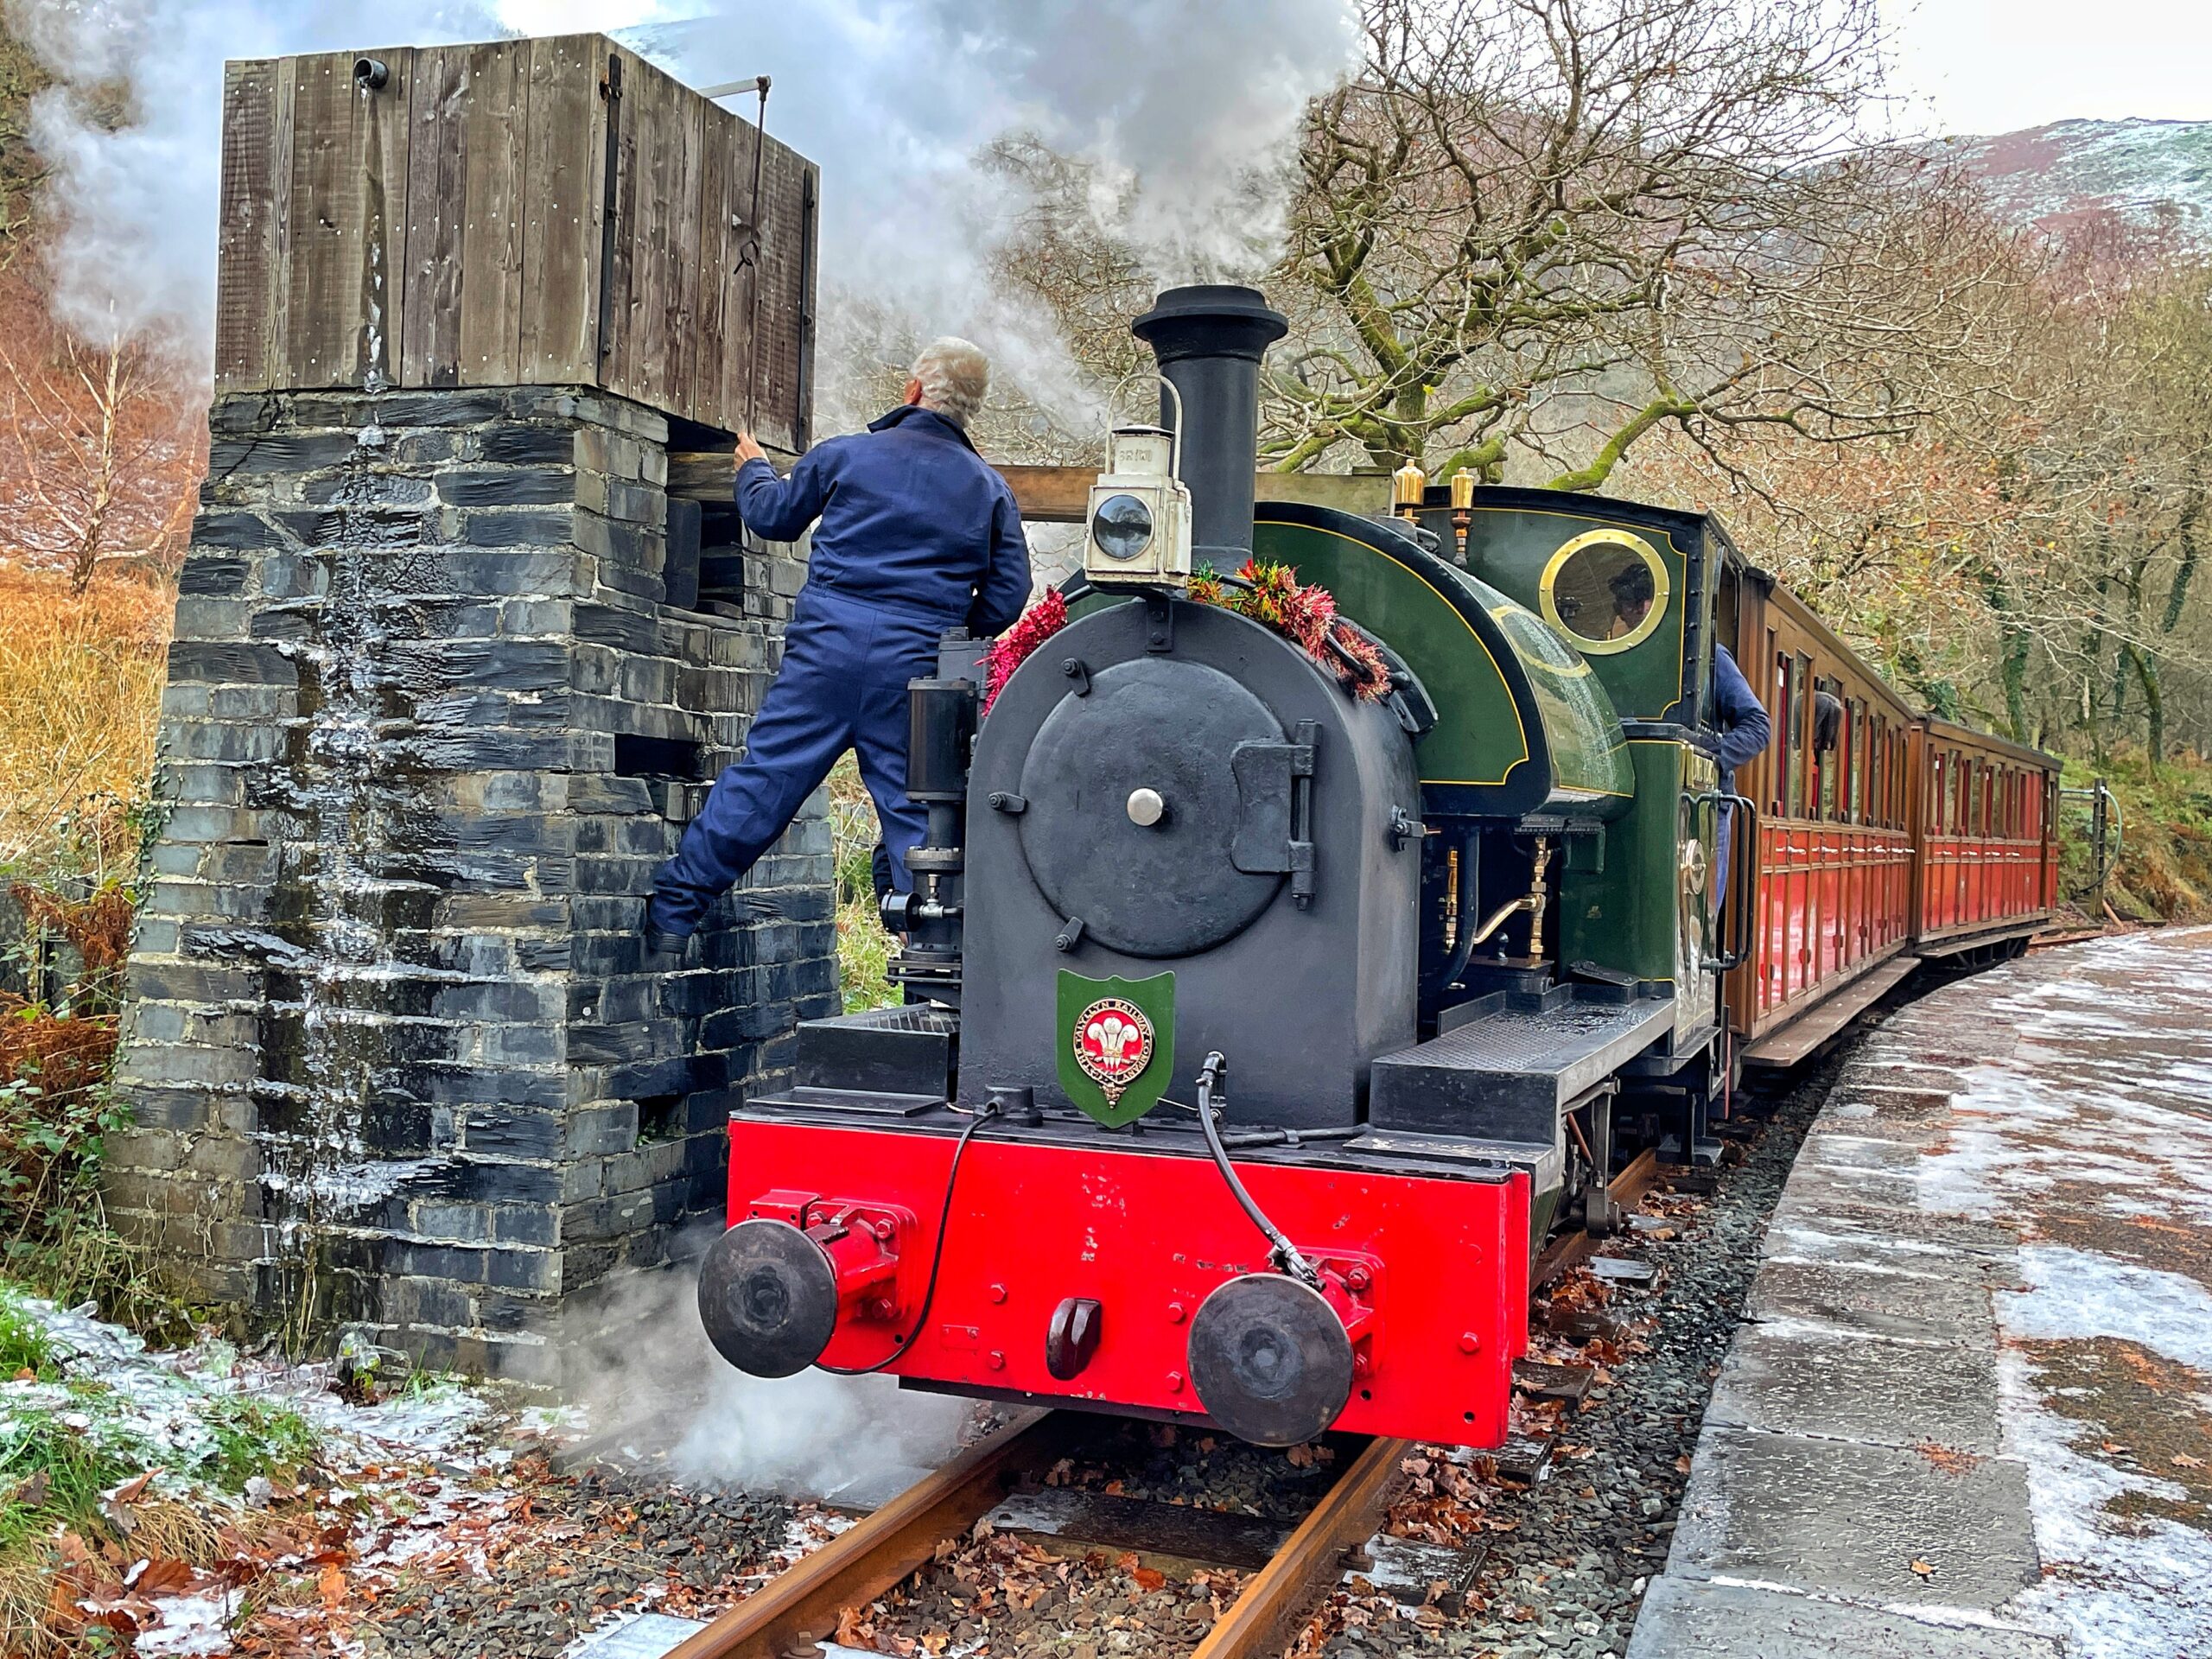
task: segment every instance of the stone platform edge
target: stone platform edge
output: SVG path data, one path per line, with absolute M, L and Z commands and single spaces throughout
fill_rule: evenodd
M 1989 1026 L 1969 982 L 1942 988 L 1885 1021 L 1847 1063 L 1801 1151 L 1767 1231 L 1745 1317 L 1714 1383 L 1667 1566 L 1648 1589 L 1627 1659 L 2061 1659 L 2065 1647 L 2018 1619 L 2011 1604 L 2041 1578 L 2024 1465 L 2005 1452 L 2000 1428 L 1993 1286 L 2005 1285 L 2017 1239 L 1995 1224 L 1922 1210 L 1916 1176 L 1922 1153 L 1942 1143 L 1964 1073 L 2009 1038 Z

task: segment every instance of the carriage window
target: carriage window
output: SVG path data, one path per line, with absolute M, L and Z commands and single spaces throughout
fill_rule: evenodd
M 1847 791 L 1844 816 L 1847 822 L 1861 823 L 1866 807 L 1865 774 L 1866 742 L 1869 725 L 1863 702 L 1853 698 L 1847 703 L 1846 741 L 1847 746 L 1845 775 Z
M 1871 721 L 1873 734 L 1869 758 L 1869 775 L 1872 791 L 1869 809 L 1870 821 L 1881 825 L 1888 824 L 1891 797 L 1889 784 L 1890 734 L 1885 716 L 1875 715 Z
M 1880 767 L 1885 751 L 1882 722 L 1879 716 L 1869 711 L 1865 717 L 1866 752 L 1862 765 L 1862 794 L 1860 803 L 1863 823 L 1878 825 L 1880 821 L 1882 784 Z
M 1777 717 L 1783 744 L 1783 761 L 1777 774 L 1773 809 L 1779 817 L 1797 817 L 1802 788 L 1803 748 L 1802 712 L 1803 689 L 1800 677 L 1799 660 L 1784 652 L 1777 654 L 1777 677 L 1780 704 Z
M 1569 540 L 1553 555 L 1540 580 L 1540 605 L 1547 620 L 1570 635 L 1586 655 L 1626 652 L 1655 632 L 1667 608 L 1669 586 L 1667 567 L 1649 543 L 1626 531 L 1608 529 L 1591 531 Z
M 1814 763 L 1815 769 L 1815 798 L 1810 815 L 1832 821 L 1840 817 L 1839 778 L 1847 761 L 1845 748 L 1845 709 L 1838 681 L 1824 677 L 1815 680 L 1812 710 Z

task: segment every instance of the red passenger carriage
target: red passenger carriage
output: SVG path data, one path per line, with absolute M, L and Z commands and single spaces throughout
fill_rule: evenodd
M 1729 900 L 1732 934 L 1747 944 L 1746 959 L 1726 982 L 1732 1027 L 1748 1063 L 1787 1065 L 1802 1058 L 1927 957 L 2015 955 L 2050 918 L 2056 897 L 2056 796 L 2059 763 L 2050 755 L 1925 715 L 1910 706 L 1801 601 L 1763 573 L 1745 569 L 1722 588 L 1719 625 L 1773 721 L 1775 737 L 1766 753 L 1744 769 L 1737 787 L 1756 807 L 1755 826 L 1738 833 L 1757 850 L 1734 869 Z

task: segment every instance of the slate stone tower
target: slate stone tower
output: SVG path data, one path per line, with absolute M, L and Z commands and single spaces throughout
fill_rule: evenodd
M 804 568 L 797 550 L 740 543 L 728 509 L 669 496 L 671 438 L 703 449 L 745 394 L 765 441 L 790 452 L 804 447 L 813 171 L 772 143 L 757 235 L 728 228 L 753 131 L 597 37 L 376 54 L 373 87 L 347 54 L 233 66 L 226 91 L 225 252 L 210 472 L 184 570 L 162 726 L 168 817 L 133 955 L 122 1083 L 137 1120 L 111 1153 L 111 1214 L 205 1295 L 308 1345 L 350 1326 L 443 1365 L 552 1381 L 551 1316 L 567 1302 L 671 1259 L 690 1220 L 718 1210 L 728 1108 L 788 1070 L 794 1024 L 836 1005 L 829 826 L 810 810 L 702 931 L 680 973 L 639 971 L 644 894 L 715 772 L 740 753 Z

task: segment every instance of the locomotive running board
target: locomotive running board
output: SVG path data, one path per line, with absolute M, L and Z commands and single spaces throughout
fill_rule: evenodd
M 1677 1011 L 1672 999 L 1643 999 L 1625 1003 L 1578 996 L 1561 1006 L 1537 1010 L 1501 1010 L 1372 1063 L 1369 1118 L 1371 1131 L 1467 1136 L 1551 1147 L 1557 1134 L 1559 1114 L 1672 1031 Z

